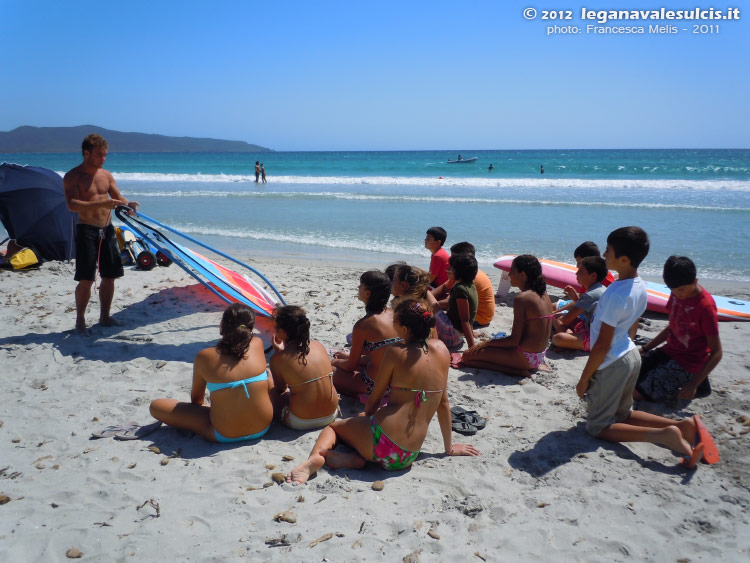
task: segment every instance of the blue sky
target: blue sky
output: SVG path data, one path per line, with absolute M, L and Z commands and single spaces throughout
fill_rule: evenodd
M 279 150 L 397 150 L 465 147 L 482 149 L 605 148 L 750 148 L 750 6 L 740 21 L 718 22 L 719 34 L 692 34 L 692 21 L 678 24 L 688 30 L 668 35 L 546 35 L 547 22 L 523 19 L 524 8 L 573 10 L 574 19 L 564 24 L 584 27 L 579 9 L 694 8 L 702 1 L 555 3 L 500 1 L 429 2 L 283 1 L 267 2 L 77 1 L 0 0 L 0 53 L 5 74 L 0 89 L 0 130 L 7 131 L 21 125 L 58 126 L 93 124 L 116 130 L 242 140 Z M 743 3 L 701 5 L 725 10 Z

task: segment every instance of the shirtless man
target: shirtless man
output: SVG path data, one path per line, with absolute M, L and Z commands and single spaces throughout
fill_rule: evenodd
M 109 326 L 120 324 L 109 315 L 114 292 L 115 280 L 124 273 L 111 219 L 111 210 L 120 205 L 126 205 L 135 210 L 138 206 L 137 202 L 129 201 L 122 196 L 111 173 L 102 168 L 106 159 L 108 148 L 107 141 L 96 133 L 86 137 L 82 144 L 83 162 L 64 176 L 64 186 L 66 202 L 70 211 L 78 213 L 78 223 L 76 227 L 76 270 L 74 279 L 79 282 L 75 290 L 76 310 L 76 332 L 87 334 L 85 315 L 96 273 L 97 262 L 101 276 L 100 295 L 100 325 Z

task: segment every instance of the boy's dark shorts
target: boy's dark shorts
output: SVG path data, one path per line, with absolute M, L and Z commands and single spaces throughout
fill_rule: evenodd
M 622 422 L 630 416 L 633 402 L 633 393 L 639 374 L 641 362 L 640 354 L 637 348 L 633 348 L 629 352 L 606 367 L 596 371 L 592 378 L 586 394 L 587 411 L 586 430 L 591 436 L 596 436 L 613 423 Z
M 675 399 L 683 386 L 687 384 L 694 375 L 683 368 L 660 348 L 656 348 L 645 353 L 642 358 L 642 364 L 636 388 L 641 395 L 647 400 L 655 402 L 664 402 Z M 707 397 L 711 392 L 711 387 L 707 376 L 699 386 L 696 393 L 697 398 Z
M 104 228 L 97 227 L 85 224 L 77 224 L 76 229 L 76 269 L 74 281 L 94 281 L 96 272 L 97 255 L 99 259 L 99 271 L 102 278 L 118 278 L 123 276 L 124 272 L 121 257 L 116 239 L 114 226 L 111 224 Z

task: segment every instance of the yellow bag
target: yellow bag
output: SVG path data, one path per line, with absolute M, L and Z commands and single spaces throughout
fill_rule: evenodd
M 28 248 L 25 248 L 18 252 L 11 257 L 9 261 L 14 270 L 19 270 L 38 264 L 38 258 L 32 250 Z

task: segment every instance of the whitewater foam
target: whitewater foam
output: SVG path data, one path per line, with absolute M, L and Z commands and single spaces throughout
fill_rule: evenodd
M 271 181 L 278 184 L 339 185 L 410 186 L 492 188 L 553 188 L 598 189 L 606 188 L 627 189 L 729 190 L 738 191 L 750 191 L 750 180 L 709 179 L 705 180 L 663 179 L 599 179 L 577 178 L 471 178 L 446 177 L 440 178 L 428 177 L 361 176 L 272 176 Z M 254 183 L 254 176 L 225 174 L 189 174 L 112 172 L 117 181 L 139 182 L 200 183 Z
M 132 197 L 205 198 L 298 199 L 327 199 L 361 201 L 405 202 L 468 204 L 515 205 L 568 207 L 600 207 L 623 208 L 650 208 L 739 212 L 749 212 L 750 208 L 673 203 L 669 204 L 646 202 L 616 202 L 565 200 L 540 200 L 509 198 L 487 198 L 443 196 L 379 195 L 338 192 L 246 192 L 207 190 L 186 191 L 182 190 L 168 191 L 135 191 L 131 190 L 127 193 Z
M 176 230 L 192 235 L 216 236 L 234 239 L 241 239 L 299 244 L 299 245 L 346 249 L 360 251 L 377 252 L 386 254 L 409 255 L 415 255 L 424 254 L 424 247 L 420 245 L 400 245 L 392 243 L 381 243 L 373 247 L 372 240 L 366 237 L 357 238 L 345 233 L 292 233 L 272 230 L 262 231 L 247 229 L 212 227 L 201 226 L 192 224 L 173 225 Z

